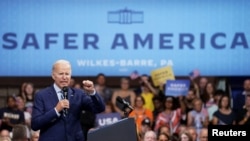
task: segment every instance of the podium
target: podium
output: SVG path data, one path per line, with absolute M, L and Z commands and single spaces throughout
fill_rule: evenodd
M 137 133 L 136 126 L 134 118 L 126 118 L 121 120 L 120 120 L 115 123 L 101 127 L 88 133 L 87 141 L 138 141 L 137 137 Z

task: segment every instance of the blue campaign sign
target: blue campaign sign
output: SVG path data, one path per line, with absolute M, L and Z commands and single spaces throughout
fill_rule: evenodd
M 68 59 L 72 64 L 72 73 L 76 76 L 95 76 L 101 72 L 109 76 L 129 76 L 131 72 L 136 71 L 140 74 L 150 74 L 151 71 L 171 64 L 175 75 L 178 76 L 187 76 L 192 70 L 196 69 L 200 71 L 201 75 L 208 76 L 239 76 L 250 75 L 250 63 L 249 59 L 250 53 L 250 29 L 249 25 L 250 9 L 250 0 L 218 0 L 214 1 L 208 0 L 159 0 L 156 2 L 152 0 L 142 1 L 144 0 L 77 0 L 17 0 L 13 1 L 7 0 L 0 0 L 0 18 L 0 53 L 2 66 L 0 69 L 0 76 L 50 76 L 52 64 L 58 59 Z
M 170 96 L 178 96 L 183 95 L 183 96 L 187 94 L 190 86 L 190 80 L 167 80 L 166 85 L 165 91 L 165 95 Z
M 100 113 L 102 114 L 97 114 L 96 117 L 96 126 L 98 127 L 112 124 L 120 120 L 121 118 L 120 114 L 118 113 Z

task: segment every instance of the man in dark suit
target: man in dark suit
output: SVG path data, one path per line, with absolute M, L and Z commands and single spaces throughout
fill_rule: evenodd
M 244 107 L 247 94 L 248 95 L 250 95 L 250 79 L 245 79 L 243 85 L 243 93 L 242 91 L 238 93 L 237 92 L 233 100 L 233 103 L 234 107 L 233 105 L 233 110 L 237 113 Z
M 83 80 L 83 90 L 74 88 L 67 87 L 70 85 L 71 73 L 71 64 L 66 60 L 57 60 L 53 66 L 52 71 L 52 77 L 54 81 L 54 84 L 48 87 L 37 92 L 35 96 L 33 109 L 32 113 L 32 117 L 31 126 L 33 130 L 40 130 L 40 134 L 39 141 L 84 141 L 85 139 L 81 126 L 80 121 L 81 114 L 82 110 L 86 110 L 95 113 L 99 113 L 104 111 L 105 107 L 103 100 L 95 91 L 93 82 L 88 80 Z M 69 98 L 62 98 L 62 89 L 66 87 L 66 92 Z M 65 90 L 63 92 L 65 95 Z

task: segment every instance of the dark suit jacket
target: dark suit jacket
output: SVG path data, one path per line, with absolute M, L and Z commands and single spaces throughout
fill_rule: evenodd
M 233 98 L 233 110 L 237 113 L 242 110 L 242 109 L 245 104 L 245 99 L 246 95 L 244 95 L 242 91 L 236 91 Z
M 40 130 L 40 136 L 39 141 L 84 141 L 84 135 L 81 126 L 80 122 L 80 118 L 82 110 L 91 111 L 94 113 L 99 113 L 104 111 L 105 107 L 104 103 L 101 97 L 97 93 L 93 96 L 89 96 L 80 89 L 76 89 L 70 88 L 68 92 L 68 98 L 70 103 L 70 107 L 68 110 L 68 114 L 65 118 L 62 113 L 60 117 L 56 114 L 55 108 L 59 100 L 56 92 L 52 84 L 52 86 L 46 88 L 37 92 L 35 96 L 33 109 L 32 114 L 31 128 L 34 130 Z

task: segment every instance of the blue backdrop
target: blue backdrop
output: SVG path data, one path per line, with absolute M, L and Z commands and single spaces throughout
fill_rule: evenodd
M 7 0 L 1 0 L 0 3 L 0 37 L 0 53 L 1 59 L 0 76 L 49 76 L 51 72 L 51 65 L 58 59 L 67 59 L 72 63 L 74 76 L 94 76 L 100 72 L 104 73 L 108 76 L 117 76 L 128 75 L 135 70 L 142 74 L 149 74 L 153 70 L 168 65 L 172 65 L 175 76 L 187 76 L 193 69 L 199 69 L 202 75 L 213 76 L 239 76 L 250 75 L 250 60 L 249 62 L 250 51 L 249 47 L 250 43 L 250 1 L 246 0 L 219 0 L 215 1 L 207 0 L 157 0 L 70 0 L 17 0 L 13 1 Z

